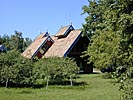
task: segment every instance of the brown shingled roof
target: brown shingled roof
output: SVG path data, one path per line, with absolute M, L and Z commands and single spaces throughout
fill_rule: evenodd
M 44 37 L 45 33 L 43 33 L 39 35 L 30 45 L 22 54 L 22 56 L 26 57 L 27 58 L 32 58 L 38 49 L 39 48 L 40 48 L 42 44 L 46 41 L 48 37 Z
M 72 29 L 74 29 L 72 25 L 67 25 L 69 26 L 61 27 L 55 36 L 58 36 L 56 37 L 61 36 L 67 35 L 66 34 L 66 33 L 69 29 L 70 27 L 72 31 Z
M 58 37 L 53 36 L 52 38 L 54 41 L 54 43 L 48 50 L 44 55 L 44 57 L 49 57 L 53 56 L 56 57 L 54 56 L 61 57 L 66 56 L 64 55 L 68 52 L 69 48 L 70 50 L 73 44 L 74 44 L 81 34 L 81 31 L 79 30 L 74 30 L 70 32 L 67 37 L 58 39 Z M 62 29 L 60 32 L 65 30 L 66 29 Z

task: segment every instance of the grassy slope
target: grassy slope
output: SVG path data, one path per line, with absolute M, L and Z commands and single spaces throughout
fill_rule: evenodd
M 85 82 L 88 84 L 86 85 L 76 86 L 72 87 L 68 86 L 59 86 L 61 85 L 55 86 L 51 86 L 50 85 L 49 90 L 46 91 L 45 88 L 38 89 L 26 88 L 12 88 L 8 89 L 0 88 L 0 100 L 118 100 L 120 94 L 118 90 L 118 86 L 111 84 L 112 80 L 108 79 L 104 79 L 102 78 L 102 74 L 92 74 L 88 75 L 81 75 L 81 78 L 80 78 L 76 81 L 81 82 Z

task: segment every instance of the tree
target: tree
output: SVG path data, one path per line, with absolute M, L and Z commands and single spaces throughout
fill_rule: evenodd
M 16 31 L 15 30 L 15 34 L 14 34 L 10 36 L 9 36 L 5 34 L 3 34 L 5 35 L 1 37 L 0 35 L 0 44 L 2 44 L 6 47 L 8 51 L 10 50 L 14 50 L 19 52 L 22 53 L 30 44 L 31 42 L 32 44 L 32 40 L 31 39 L 26 37 L 25 39 L 22 35 L 22 32 Z
M 32 40 L 30 38 L 26 37 L 25 39 L 24 37 L 23 44 L 23 52 L 32 42 Z
M 5 87 L 6 87 L 9 85 L 7 84 L 11 82 L 14 83 L 14 80 L 12 79 L 16 78 L 16 75 L 18 71 L 16 71 L 18 70 L 14 68 L 14 65 L 16 62 L 18 55 L 17 53 L 11 53 L 7 52 L 9 53 L 1 53 L 0 56 L 1 56 L 0 59 L 0 67 L 1 65 L 0 72 L 0 81 L 1 83 L 5 83 L 6 84 Z
M 33 69 L 34 67 L 34 62 L 29 59 L 27 59 L 23 57 L 22 57 L 20 54 L 18 59 L 17 57 L 17 61 L 14 65 L 15 69 L 19 70 L 18 71 L 17 75 L 15 79 L 15 84 L 19 86 L 30 86 L 34 85 L 35 81 L 36 81 L 36 77 L 34 77 Z
M 24 40 L 22 36 L 22 32 L 15 31 L 15 35 L 11 35 L 10 45 L 12 50 L 14 49 L 15 50 L 21 52 L 23 52 L 23 44 Z
M 35 80 L 32 70 L 33 68 L 33 63 L 32 61 L 22 57 L 20 54 L 20 53 L 12 51 L 5 53 L 0 53 L 0 83 L 5 84 L 6 89 L 8 85 L 12 85 L 12 84 L 16 86 L 22 86 L 24 85 L 26 86 L 29 85 L 27 86 L 31 85 L 29 86 L 33 85 L 33 84 Z
M 122 84 L 122 88 L 124 91 L 124 95 L 123 99 L 129 100 L 130 99 L 131 100 L 133 97 L 131 94 L 133 93 L 133 89 L 131 75 L 133 72 L 132 68 L 133 64 L 133 18 L 133 8 L 131 8 L 133 5 L 133 1 L 131 0 L 101 0 L 95 1 L 95 0 L 89 2 L 89 6 L 84 6 L 83 9 L 84 13 L 86 13 L 89 15 L 87 16 L 86 20 L 85 18 L 86 22 L 83 26 L 83 31 L 85 31 L 88 35 L 88 31 L 94 33 L 90 36 L 91 38 L 91 42 L 85 55 L 86 56 L 90 55 L 89 56 L 89 62 L 93 62 L 96 67 L 107 67 L 107 65 L 111 64 L 119 70 L 117 71 L 119 71 L 121 67 L 126 67 L 127 70 L 123 73 L 117 73 L 117 79 L 122 80 L 120 81 Z M 98 17 L 95 16 L 100 13 L 100 19 L 102 20 L 97 20 L 99 19 L 99 15 Z M 87 19 L 87 18 L 91 18 L 89 19 Z M 91 24 L 94 23 L 96 24 Z M 95 29 L 92 28 L 94 27 Z M 128 88 L 127 86 L 128 83 Z M 127 91 L 128 89 L 128 93 Z
M 66 80 L 66 79 L 70 80 L 71 85 L 74 85 L 72 84 L 74 77 L 75 79 L 77 74 L 79 70 L 79 69 L 76 64 L 72 59 L 68 58 L 67 58 L 52 57 L 48 58 L 40 59 L 36 62 L 35 67 L 35 69 L 34 70 L 37 77 L 44 80 L 44 83 L 46 80 L 46 89 L 48 89 L 49 80 L 51 82 L 56 82 L 60 83 Z
M 44 59 L 41 59 L 37 61 L 34 66 L 35 66 L 34 69 L 34 73 L 36 78 L 37 76 L 37 79 L 43 79 L 44 84 L 46 80 L 46 91 L 48 88 L 48 86 L 50 78 L 54 69 L 51 68 L 54 68 L 52 63 L 51 62 L 47 60 L 46 63 Z

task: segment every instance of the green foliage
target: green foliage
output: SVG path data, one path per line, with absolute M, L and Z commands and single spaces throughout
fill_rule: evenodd
M 25 58 L 24 59 L 21 55 L 19 59 L 16 60 L 18 60 L 16 64 L 14 66 L 18 69 L 18 73 L 15 82 L 16 80 L 16 84 L 21 85 L 29 85 L 29 86 L 33 85 L 36 79 L 34 76 L 33 72 L 34 64 L 31 60 Z
M 76 64 L 72 59 L 68 58 L 58 58 L 56 57 L 52 58 L 36 59 L 30 60 L 22 57 L 19 52 L 14 51 L 10 51 L 6 53 L 0 53 L 0 85 L 5 84 L 6 89 L 9 86 L 33 86 L 35 83 L 37 79 L 43 79 L 44 83 L 46 83 L 46 87 L 48 90 L 48 86 L 49 82 L 53 83 L 57 82 L 58 83 L 64 82 L 69 80 L 72 86 L 73 84 L 73 82 L 76 77 L 79 70 L 79 69 Z
M 76 64 L 72 59 L 68 58 L 50 57 L 52 58 L 48 58 L 40 59 L 35 63 L 35 68 L 34 70 L 36 74 L 36 78 L 37 77 L 44 80 L 45 82 L 46 80 L 46 88 L 47 90 L 49 81 L 52 82 L 59 82 L 59 83 L 64 81 L 67 80 L 65 79 L 70 80 L 72 86 L 72 82 L 75 77 L 76 79 L 77 72 L 78 74 L 79 69 Z
M 12 53 L 8 53 L 6 54 L 2 53 L 1 55 L 0 53 L 0 66 L 1 64 L 0 73 L 0 80 L 2 83 L 6 83 L 6 88 L 9 81 L 11 81 L 13 82 L 13 79 L 16 77 L 17 71 L 14 67 L 15 62 L 16 64 L 16 58 L 19 56 L 17 54 L 13 54 L 12 56 Z
M 6 45 L 4 46 L 8 49 L 6 50 L 14 50 L 20 52 L 21 54 L 32 41 L 30 38 L 23 38 L 22 33 L 22 32 L 15 31 L 15 34 L 10 36 L 6 35 L 5 34 L 2 38 L 0 35 L 0 44 Z
M 132 5 L 133 7 L 133 1 L 131 0 L 99 0 L 97 1 L 93 0 L 95 1 L 90 1 L 89 5 L 83 7 L 84 13 L 85 13 L 89 14 L 85 20 L 86 22 L 83 26 L 85 33 L 91 37 L 91 42 L 86 52 L 85 56 L 89 56 L 89 62 L 93 62 L 95 66 L 100 68 L 102 67 L 106 67 L 110 64 L 111 64 L 119 70 L 121 67 L 126 67 L 127 70 L 123 73 L 115 73 L 120 75 L 116 75 L 116 76 L 118 80 L 120 79 L 122 83 L 121 89 L 124 91 L 124 100 L 132 100 L 133 96 L 129 94 L 132 93 L 133 87 L 131 84 L 133 83 L 132 78 L 130 77 L 133 72 L 131 69 L 132 69 L 133 65 L 133 19 L 133 10 Z M 94 34 L 90 34 L 90 32 L 92 33 Z
M 16 86 L 17 84 L 17 86 L 26 85 L 32 85 L 34 81 L 33 74 L 32 76 L 33 72 L 32 74 L 33 65 L 31 61 L 22 57 L 18 52 L 11 51 L 6 53 L 1 53 L 0 56 L 0 83 L 2 84 L 6 84 L 5 87 L 7 87 L 9 83 L 10 87 L 12 84 Z

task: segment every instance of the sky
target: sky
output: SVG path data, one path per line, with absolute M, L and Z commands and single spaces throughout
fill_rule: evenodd
M 51 35 L 55 35 L 58 31 L 61 26 L 66 26 L 71 24 L 71 21 L 75 29 L 77 29 L 81 28 L 83 23 L 85 22 L 84 20 L 86 16 L 87 15 L 81 15 L 83 11 L 82 8 L 84 5 L 88 5 L 88 0 L 0 0 L 0 35 L 2 36 L 5 34 L 9 35 L 9 36 L 13 34 L 15 30 L 23 33 L 23 37 L 28 37 L 32 39 L 34 39 L 41 33 L 39 32 L 44 32 L 48 31 L 50 34 Z

